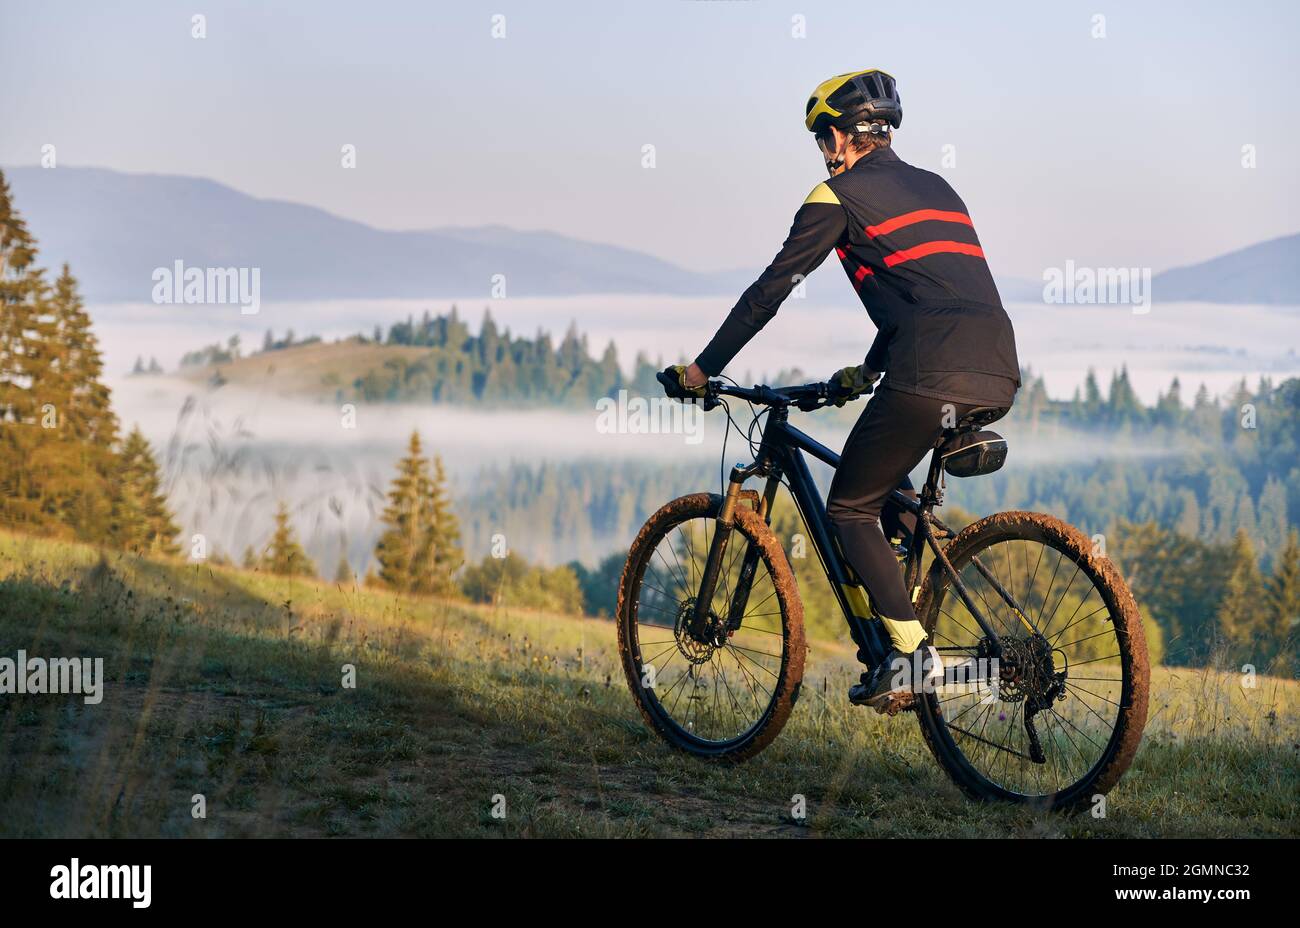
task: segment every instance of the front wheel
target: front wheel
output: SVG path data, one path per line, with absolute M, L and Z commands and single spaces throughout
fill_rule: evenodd
M 690 620 L 723 497 L 702 492 L 673 500 L 652 515 L 633 542 L 620 582 L 616 614 L 620 654 L 629 687 L 646 722 L 672 746 L 700 757 L 739 760 L 756 754 L 776 737 L 794 707 L 806 658 L 802 609 L 793 572 L 776 538 L 762 518 L 744 504 L 736 506 L 734 527 L 710 605 L 708 628 L 700 630 Z M 742 609 L 731 609 L 747 558 L 754 569 Z
M 1114 786 L 1134 758 L 1147 717 L 1149 666 L 1141 619 L 1130 591 L 1110 561 L 1094 552 L 1089 538 L 1052 515 L 1008 511 L 982 519 L 961 531 L 944 550 L 980 613 L 989 621 L 1001 642 L 1001 656 L 994 661 L 992 644 L 938 562 L 930 567 L 916 613 L 949 669 L 943 686 L 922 696 L 917 709 L 921 728 L 935 757 L 964 792 L 975 798 L 1017 802 L 1059 809 L 1082 808 Z

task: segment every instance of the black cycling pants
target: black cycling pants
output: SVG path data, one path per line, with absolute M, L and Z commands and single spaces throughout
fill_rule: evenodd
M 882 512 L 893 489 L 912 490 L 908 474 L 935 446 L 944 431 L 975 406 L 909 394 L 884 387 L 872 397 L 847 438 L 839 465 L 832 482 L 827 503 L 828 515 L 836 529 L 844 555 L 865 584 L 876 612 L 895 622 L 916 621 L 911 601 L 905 587 L 898 559 L 880 527 Z M 897 520 L 909 533 L 915 526 L 915 517 L 890 508 L 884 521 Z

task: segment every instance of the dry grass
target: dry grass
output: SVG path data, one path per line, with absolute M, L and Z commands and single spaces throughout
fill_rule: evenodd
M 888 720 L 848 706 L 842 695 L 856 673 L 842 642 L 814 642 L 802 697 L 786 730 L 764 754 L 737 768 L 708 765 L 671 752 L 645 731 L 622 681 L 612 626 L 607 621 L 411 598 L 220 568 L 159 561 L 0 533 L 0 655 L 103 656 L 108 683 L 99 706 L 68 696 L 0 696 L 0 832 L 10 835 L 925 835 L 1213 836 L 1296 835 L 1300 800 L 1300 684 L 1263 677 L 1255 689 L 1242 689 L 1238 676 L 1206 670 L 1156 669 L 1149 732 L 1132 770 L 1110 796 L 1105 820 L 972 804 L 957 793 L 926 751 L 911 716 Z M 790 818 L 793 795 L 807 796 L 808 819 Z M 342 687 L 344 664 L 356 666 L 357 688 Z M 196 793 L 207 800 L 206 819 L 190 815 Z M 506 818 L 489 813 L 497 795 L 505 797 Z

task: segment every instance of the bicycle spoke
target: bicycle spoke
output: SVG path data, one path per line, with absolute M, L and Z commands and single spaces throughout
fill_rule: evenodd
M 1014 793 L 1042 796 L 1055 795 L 1088 774 L 1103 754 L 1122 708 L 1115 685 L 1123 685 L 1122 676 L 1075 676 L 1075 670 L 1121 658 L 1101 586 L 1082 560 L 1043 541 L 1004 537 L 961 556 L 962 563 L 954 563 L 973 600 L 999 628 L 1003 646 L 998 685 L 995 690 L 969 688 L 969 681 L 944 684 L 933 697 L 943 725 L 980 776 Z M 972 610 L 945 577 L 932 607 L 930 639 L 943 645 L 946 665 L 961 666 L 949 655 L 964 653 L 974 659 L 988 643 L 982 629 L 970 621 Z M 1043 753 L 1042 762 L 1033 762 L 1027 716 Z M 1038 633 L 1019 622 L 1008 599 L 1019 606 Z M 987 575 L 973 564 L 977 556 Z M 1074 698 L 1057 702 L 1062 693 Z M 1068 560 L 1074 570 L 1062 570 Z
M 709 636 L 722 634 L 722 644 L 709 637 L 695 639 L 685 622 L 694 617 L 689 605 L 694 603 L 712 541 L 711 519 L 692 518 L 668 528 L 647 557 L 647 564 L 639 580 L 635 610 L 638 642 L 643 654 L 642 669 L 653 667 L 659 684 L 650 690 L 650 698 L 673 723 L 696 738 L 722 743 L 742 736 L 766 715 L 785 665 L 787 633 L 776 587 L 761 555 L 747 591 L 738 629 L 709 632 Z M 744 559 L 752 544 L 748 537 L 736 530 L 725 554 L 707 617 L 709 623 L 725 622 L 731 608 Z

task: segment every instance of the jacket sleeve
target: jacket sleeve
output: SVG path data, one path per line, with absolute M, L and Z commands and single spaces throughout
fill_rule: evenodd
M 695 360 L 700 368 L 710 376 L 720 373 L 749 340 L 775 315 L 780 305 L 797 283 L 797 279 L 807 275 L 817 268 L 844 234 L 847 224 L 846 213 L 826 184 L 819 184 L 796 213 L 790 232 L 778 254 L 760 276 L 742 295 L 709 343 Z

